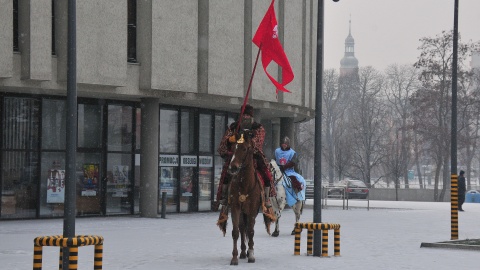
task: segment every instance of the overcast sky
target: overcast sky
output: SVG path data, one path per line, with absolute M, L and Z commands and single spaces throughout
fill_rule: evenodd
M 423 37 L 434 37 L 444 30 L 453 30 L 454 0 L 341 0 L 335 3 L 331 0 L 325 0 L 325 25 L 324 34 L 325 40 L 324 55 L 325 59 L 324 65 L 325 69 L 333 68 L 338 69 L 345 50 L 344 42 L 348 34 L 350 14 L 352 22 L 352 35 L 355 40 L 355 55 L 359 62 L 359 67 L 372 66 L 381 71 L 391 64 L 412 64 L 416 61 L 419 54 L 418 48 L 420 44 L 419 39 Z M 459 0 L 459 31 L 463 42 L 480 40 L 480 0 Z

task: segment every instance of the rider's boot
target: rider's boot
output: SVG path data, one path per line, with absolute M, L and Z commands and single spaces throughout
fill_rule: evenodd
M 220 202 L 222 206 L 226 206 L 228 203 L 228 193 L 229 185 L 227 184 L 223 184 L 222 187 L 222 198 Z
M 271 208 L 272 206 L 270 200 L 270 187 L 264 187 L 265 199 L 265 205 L 267 208 Z

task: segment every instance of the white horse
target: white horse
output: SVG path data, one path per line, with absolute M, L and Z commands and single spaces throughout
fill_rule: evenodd
M 272 206 L 274 210 L 275 216 L 276 214 L 275 230 L 272 234 L 273 237 L 277 237 L 279 234 L 279 221 L 281 216 L 281 212 L 284 210 L 286 203 L 286 191 L 283 185 L 284 180 L 284 176 L 282 172 L 274 159 L 272 159 L 270 163 L 270 169 L 274 180 L 276 191 L 276 197 L 272 197 L 271 200 Z M 305 200 L 298 200 L 292 207 L 296 218 L 296 222 L 298 222 L 302 213 Z M 291 234 L 294 235 L 295 228 L 294 227 Z

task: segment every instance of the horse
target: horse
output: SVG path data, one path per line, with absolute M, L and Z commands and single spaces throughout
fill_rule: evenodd
M 233 225 L 232 233 L 233 243 L 232 259 L 230 265 L 238 265 L 238 255 L 237 242 L 240 233 L 241 239 L 241 248 L 240 259 L 248 258 L 249 263 L 255 263 L 254 250 L 254 231 L 255 221 L 261 206 L 264 212 L 264 219 L 268 235 L 270 225 L 265 214 L 266 211 L 263 193 L 263 187 L 255 172 L 253 154 L 253 142 L 248 134 L 241 134 L 240 139 L 236 143 L 232 158 L 229 166 L 228 171 L 232 176 L 229 187 L 229 192 L 228 203 L 231 209 L 231 221 Z M 248 252 L 245 252 L 246 248 L 246 241 L 248 244 Z M 270 219 L 275 219 L 273 214 Z
M 276 190 L 276 197 L 271 198 L 272 205 L 276 218 L 275 225 L 275 229 L 271 236 L 276 237 L 279 235 L 279 222 L 281 214 L 284 209 L 287 202 L 286 195 L 287 197 L 286 191 L 287 192 L 284 186 L 284 181 L 289 180 L 282 172 L 274 159 L 272 159 L 270 163 L 270 168 L 272 176 L 273 176 Z M 298 200 L 292 207 L 295 214 L 296 222 L 298 222 L 302 214 L 305 201 L 303 200 Z M 295 228 L 292 229 L 291 235 L 295 235 Z

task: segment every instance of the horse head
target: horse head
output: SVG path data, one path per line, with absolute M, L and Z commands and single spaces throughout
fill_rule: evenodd
M 276 183 L 283 180 L 283 174 L 279 167 L 274 159 L 273 158 L 270 162 L 270 170 L 275 182 Z
M 248 133 L 241 133 L 239 138 L 236 143 L 232 158 L 229 165 L 228 169 L 228 173 L 232 175 L 237 175 L 241 170 L 249 165 L 253 165 L 253 149 L 251 137 Z

